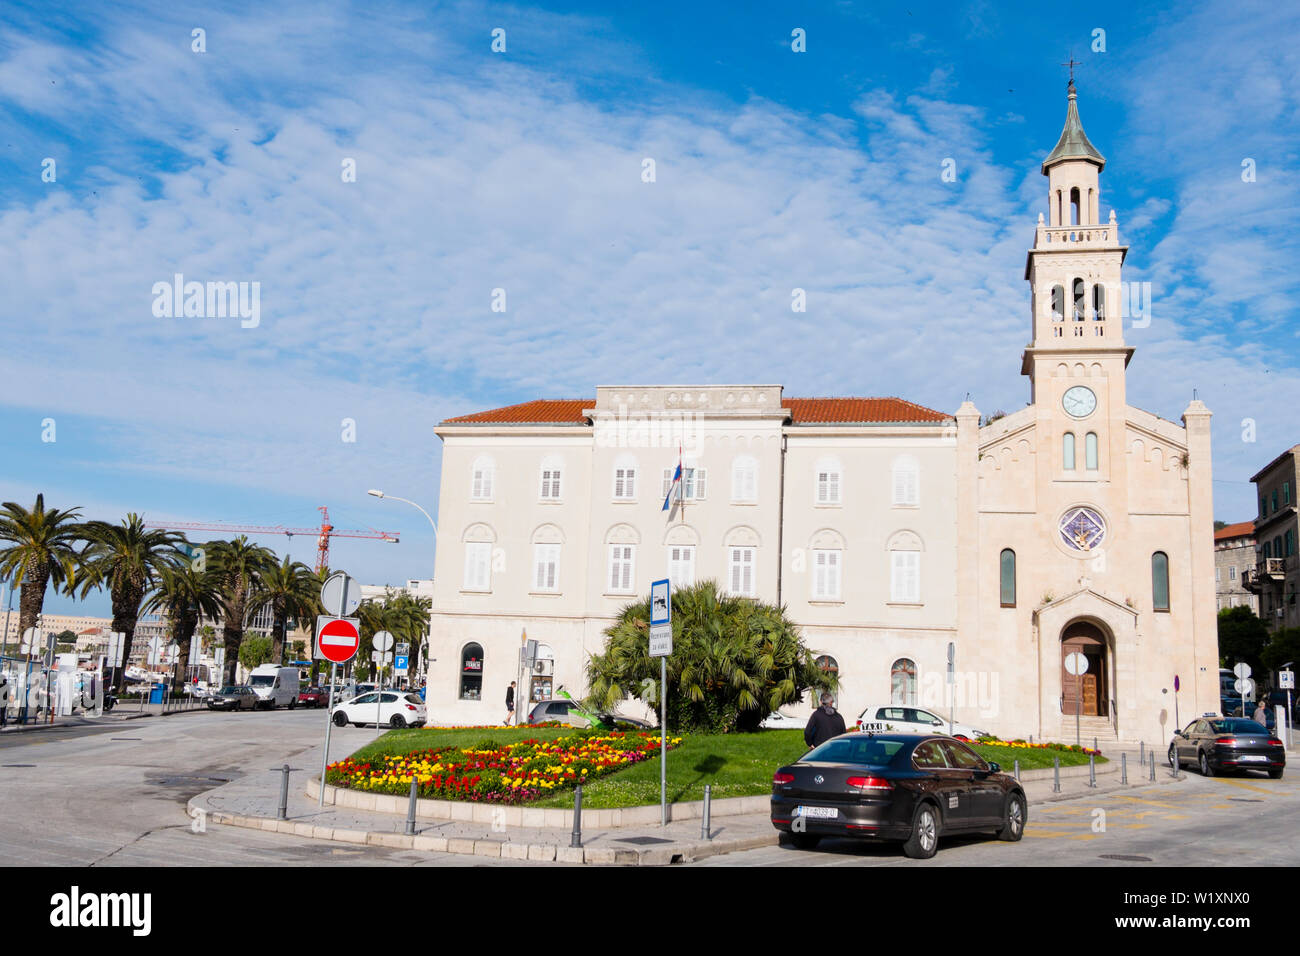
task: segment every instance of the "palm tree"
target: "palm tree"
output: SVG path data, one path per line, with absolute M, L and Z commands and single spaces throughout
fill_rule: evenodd
M 182 555 L 179 547 L 184 541 L 183 535 L 163 529 L 148 529 L 139 514 L 129 513 L 119 526 L 100 521 L 89 522 L 81 531 L 88 544 L 82 554 L 84 573 L 79 584 L 82 599 L 92 589 L 104 586 L 110 591 L 113 615 L 113 630 L 124 633 L 123 669 L 118 680 L 119 690 L 125 682 L 125 666 L 129 661 L 134 632 L 147 593 L 155 586 L 164 571 Z M 69 591 L 73 590 L 79 582 L 69 581 Z
M 407 643 L 417 651 L 412 657 L 418 660 L 418 649 L 427 640 L 429 625 L 430 598 L 417 598 L 404 591 L 395 592 L 389 589 L 383 599 L 371 599 L 362 603 L 358 611 L 362 624 L 362 643 L 357 656 L 367 659 L 371 648 L 374 634 L 382 630 L 388 630 L 394 637 L 395 643 Z
M 0 510 L 0 541 L 11 543 L 8 547 L 0 548 L 0 575 L 21 584 L 19 634 L 36 625 L 42 610 L 47 585 L 52 580 L 57 590 L 73 578 L 79 563 L 79 556 L 73 544 L 82 538 L 82 527 L 76 520 L 81 516 L 78 508 L 63 511 L 45 508 L 42 494 L 38 494 L 34 506 L 30 511 L 13 502 L 5 502 Z
M 287 620 L 291 617 L 300 622 L 314 617 L 315 608 L 319 602 L 320 590 L 312 571 L 302 562 L 291 562 L 287 555 L 281 563 L 270 568 L 262 574 L 251 602 L 256 606 L 271 605 L 273 624 L 272 662 L 278 665 L 283 663 Z
M 672 593 L 673 653 L 666 661 L 669 678 L 668 713 L 672 729 L 715 732 L 756 730 L 762 720 L 783 705 L 800 699 L 807 690 L 836 690 L 838 678 L 816 666 L 813 652 L 804 645 L 797 628 L 786 616 L 783 608 L 721 593 L 714 581 L 704 581 Z M 649 598 L 625 607 L 609 629 L 604 653 L 593 655 L 588 664 L 589 701 L 596 710 L 609 711 L 628 693 L 657 705 L 659 663 L 648 655 Z
M 200 570 L 192 558 L 181 558 L 162 568 L 157 588 L 142 607 L 142 613 L 161 611 L 166 614 L 171 626 L 171 640 L 180 646 L 177 681 L 184 681 L 188 670 L 191 641 L 198 627 L 201 615 L 215 620 L 221 612 L 220 593 L 214 576 L 208 569 Z
M 212 542 L 208 548 L 207 563 L 215 579 L 220 596 L 221 614 L 223 621 L 222 635 L 225 652 L 223 683 L 233 683 L 240 645 L 243 639 L 245 617 L 249 610 L 258 605 L 252 601 L 263 575 L 271 571 L 276 562 L 273 552 L 262 546 L 250 543 L 246 536 L 241 535 L 233 540 Z

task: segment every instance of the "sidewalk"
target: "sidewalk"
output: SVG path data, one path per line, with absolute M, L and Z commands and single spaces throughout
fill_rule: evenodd
M 322 747 L 298 754 L 292 762 L 286 820 L 276 820 L 282 776 L 277 770 L 251 775 L 199 795 L 189 801 L 190 816 L 221 824 L 292 834 L 302 837 L 395 848 L 467 854 L 491 858 L 579 864 L 656 865 L 689 862 L 720 854 L 774 845 L 780 841 L 765 811 L 713 816 L 709 840 L 702 837 L 700 817 L 671 822 L 665 827 L 653 825 L 582 829 L 581 847 L 572 847 L 572 810 L 562 810 L 567 826 L 527 827 L 417 818 L 415 836 L 405 835 L 406 815 L 319 805 L 316 797 L 307 794 L 307 782 L 319 780 Z M 1149 786 L 1150 764 L 1139 769 L 1136 750 L 1128 755 L 1129 785 L 1120 784 L 1120 755 L 1097 768 L 1097 788 L 1088 787 L 1088 766 L 1061 769 L 1061 793 L 1053 792 L 1052 769 L 1024 772 L 1021 780 L 1031 807 L 1050 802 Z M 1155 786 L 1179 783 L 1187 772 L 1174 779 L 1167 764 L 1157 763 Z M 715 814 L 726 801 L 714 801 Z
M 154 716 L 171 716 L 188 713 L 209 713 L 205 706 L 195 706 L 188 709 L 170 709 L 164 713 L 162 704 L 144 704 L 143 709 L 137 699 L 126 703 L 120 701 L 113 709 L 97 717 L 89 717 L 80 712 L 70 716 L 55 716 L 53 722 L 48 722 L 43 715 L 39 721 L 19 724 L 11 717 L 0 731 L 6 735 L 17 733 L 85 726 L 93 726 L 111 722 L 118 722 Z

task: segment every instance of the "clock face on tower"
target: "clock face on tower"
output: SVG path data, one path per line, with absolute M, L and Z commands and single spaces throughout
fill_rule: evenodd
M 1077 419 L 1081 419 L 1090 415 L 1096 410 L 1097 400 L 1092 390 L 1084 386 L 1073 386 L 1064 393 L 1062 404 L 1066 413 Z

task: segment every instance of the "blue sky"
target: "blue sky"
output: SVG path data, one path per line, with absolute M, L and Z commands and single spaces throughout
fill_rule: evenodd
M 283 3 L 272 5 L 81 4 L 0 6 L 0 322 L 0 499 L 81 507 L 85 516 L 312 526 L 325 503 L 337 526 L 402 530 L 400 546 L 336 540 L 331 562 L 366 581 L 394 582 L 431 573 L 434 537 L 418 511 L 365 496 L 375 486 L 436 509 L 440 455 L 432 425 L 454 414 L 541 397 L 589 397 L 599 382 L 783 382 L 788 394 L 896 395 L 951 412 L 969 392 L 982 411 L 1013 410 L 1030 397 L 1018 363 L 1030 329 L 1023 261 L 1046 190 L 1038 168 L 1064 122 L 1065 58 L 1074 50 L 1083 124 L 1109 162 L 1102 179 L 1102 216 L 1114 207 L 1129 253 L 1124 278 L 1152 284 L 1152 324 L 1130 330 L 1129 402 L 1176 422 L 1195 389 L 1214 412 L 1215 515 L 1227 521 L 1254 516 L 1250 474 L 1296 441 L 1299 161 L 1300 11 L 1264 3 L 1042 5 L 795 3 L 601 5 Z M 262 320 L 155 317 L 152 286 L 178 272 L 195 281 L 259 281 Z M 808 289 L 808 313 L 790 313 L 791 288 Z M 489 311 L 492 289 L 507 289 L 507 313 Z M 312 543 L 295 537 L 293 556 L 311 563 Z M 656 183 L 640 182 L 643 158 L 656 159 Z M 70 611 L 77 605 L 51 593 L 47 611 Z M 506 53 L 490 51 L 493 29 L 505 29 Z M 192 52 L 192 29 L 206 30 L 206 53 Z M 357 182 L 341 181 L 343 159 L 356 160 Z M 805 30 L 807 52 L 791 51 L 793 29 Z M 41 181 L 44 158 L 55 159 L 56 181 Z M 42 442 L 43 419 L 55 420 L 56 442 Z M 956 161 L 956 182 L 939 178 L 947 158 Z M 344 418 L 355 421 L 356 442 L 342 441 Z M 1254 160 L 1255 182 L 1242 182 L 1242 160 Z M 107 599 L 91 598 L 85 610 L 107 614 Z

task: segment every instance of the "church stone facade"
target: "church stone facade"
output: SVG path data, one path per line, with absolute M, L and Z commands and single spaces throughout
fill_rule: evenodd
M 504 717 L 505 688 L 516 679 L 525 700 L 545 698 L 562 686 L 579 696 L 585 691 L 585 660 L 603 648 L 603 629 L 657 577 L 680 582 L 713 578 L 729 591 L 784 604 L 821 661 L 840 678 L 839 706 L 851 721 L 865 706 L 916 705 L 1008 737 L 1088 741 L 1162 742 L 1187 716 L 1217 709 L 1218 689 L 1209 410 L 1192 400 L 1177 424 L 1127 404 L 1126 377 L 1135 350 L 1124 342 L 1120 295 L 1124 256 L 1115 213 L 1101 217 L 1099 182 L 1106 161 L 1084 134 L 1071 82 L 1064 131 L 1041 167 L 1048 184 L 1047 213 L 1040 215 L 1024 270 L 1031 287 L 1031 336 L 1021 366 L 1031 388 L 1028 406 L 986 424 L 969 400 L 952 415 L 894 398 L 790 399 L 780 385 L 601 386 L 593 399 L 539 400 L 444 421 L 435 430 L 444 443 L 428 701 L 436 722 L 491 723 Z M 686 470 L 681 501 L 665 514 L 664 497 L 679 459 Z M 519 670 L 519 648 L 525 639 L 539 640 L 542 659 L 528 675 Z

